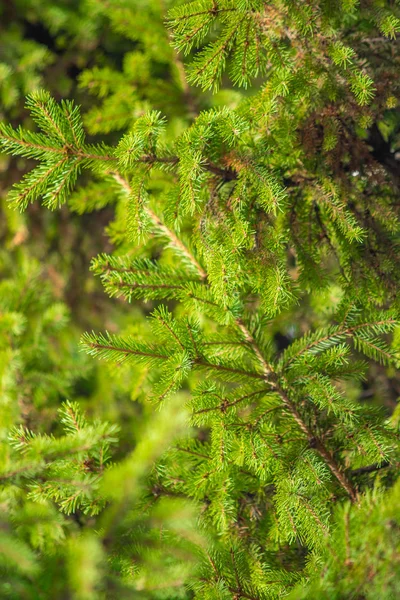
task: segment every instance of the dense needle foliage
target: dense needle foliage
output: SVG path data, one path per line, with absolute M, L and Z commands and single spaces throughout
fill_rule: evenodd
M 396 599 L 400 592 L 399 384 L 396 378 L 400 347 L 399 307 L 400 253 L 398 138 L 400 127 L 397 33 L 400 29 L 400 6 L 389 0 L 201 0 L 190 2 L 146 0 L 90 0 L 52 5 L 25 0 L 14 4 L 15 21 L 0 64 L 1 102 L 0 146 L 22 175 L 8 193 L 6 214 L 11 232 L 1 256 L 0 311 L 0 499 L 0 598 L 269 600 L 274 599 Z M 14 226 L 11 208 L 30 215 L 37 202 L 84 231 L 73 239 L 88 240 L 94 221 L 106 226 L 107 242 L 86 242 L 84 255 L 100 245 L 87 282 L 62 262 L 63 223 L 41 220 L 40 232 L 54 227 L 50 271 L 38 265 L 47 258 L 26 232 L 35 220 Z M 23 37 L 38 21 L 52 41 L 51 49 Z M 73 294 L 60 290 L 58 269 L 78 287 Z M 100 281 L 109 300 L 100 303 L 95 281 Z M 18 58 L 36 54 L 22 74 Z M 17 100 L 27 92 L 26 113 L 22 114 Z M 73 69 L 59 69 L 61 55 Z M 41 76 L 51 89 L 38 89 Z M 83 24 L 90 28 L 85 44 Z M 79 354 L 76 333 L 82 332 Z

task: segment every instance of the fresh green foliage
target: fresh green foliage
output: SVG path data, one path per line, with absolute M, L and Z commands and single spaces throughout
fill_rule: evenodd
M 30 129 L 0 124 L 0 146 L 8 153 L 36 163 L 8 195 L 13 207 L 23 211 L 38 200 L 52 211 L 65 204 L 80 214 L 109 209 L 115 218 L 105 229 L 114 248 L 93 258 L 91 268 L 111 298 L 129 301 L 131 319 L 119 328 L 108 325 L 82 335 L 81 350 L 101 361 L 97 368 L 141 402 L 134 437 L 120 416 L 120 430 L 107 419 L 86 419 L 77 401 L 65 401 L 59 415 L 63 430 L 36 432 L 15 408 L 18 384 L 5 378 L 11 415 L 5 423 L 3 480 L 10 525 L 0 555 L 6 555 L 4 595 L 16 581 L 28 598 L 36 582 L 46 598 L 61 592 L 73 598 L 225 599 L 334 598 L 394 598 L 400 586 L 398 516 L 399 415 L 384 399 L 399 364 L 399 176 L 396 161 L 398 83 L 395 75 L 399 58 L 395 41 L 400 21 L 398 7 L 390 2 L 218 0 L 165 3 L 91 0 L 96 19 L 109 19 L 112 29 L 135 44 L 124 55 L 120 72 L 114 65 L 94 66 L 80 75 L 80 84 L 99 99 L 84 115 L 73 100 L 56 101 L 48 91 L 30 93 L 26 103 L 34 124 Z M 18 313 L 11 290 L 5 324 L 17 338 L 24 331 L 26 316 Z M 35 528 L 42 518 L 57 523 L 47 541 L 35 545 Z M 31 365 L 18 359 L 10 371 L 29 375 Z M 51 339 L 42 327 L 35 335 L 46 344 Z M 364 401 L 364 390 L 372 390 L 373 400 Z M 191 56 L 185 67 L 178 52 Z M 5 352 L 14 353 L 14 344 L 4 344 Z M 24 559 L 18 567 L 15 556 L 20 552 Z

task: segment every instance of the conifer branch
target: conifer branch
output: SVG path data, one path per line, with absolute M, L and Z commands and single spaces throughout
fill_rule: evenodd
M 263 374 L 258 374 L 225 366 L 214 364 L 197 359 L 193 362 L 199 366 L 210 368 L 219 371 L 242 375 L 253 378 L 262 379 L 271 387 L 276 389 L 286 408 L 306 436 L 308 441 L 316 450 L 325 461 L 334 476 L 349 496 L 354 503 L 357 497 L 356 492 L 336 463 L 333 457 L 325 447 L 321 440 L 314 435 L 300 415 L 294 404 L 289 398 L 285 391 L 275 382 L 276 376 L 271 365 L 265 360 L 254 338 L 242 320 L 238 317 L 236 324 L 247 342 L 252 349 L 256 358 L 263 370 Z M 189 257 L 191 262 L 195 265 L 202 279 L 206 280 L 208 275 L 197 262 L 185 247 L 184 253 Z M 182 244 L 171 230 L 165 228 L 167 232 L 167 237 L 181 250 Z M 131 190 L 129 184 L 118 174 L 114 174 L 115 179 L 124 187 L 125 191 L 129 194 Z M 162 224 L 158 217 L 150 211 L 148 211 L 153 220 L 159 227 L 158 223 Z M 347 327 L 344 331 L 348 335 L 357 327 L 362 327 L 362 325 L 350 327 Z
M 295 405 L 284 390 L 280 386 L 277 390 L 285 406 L 296 422 L 301 430 L 306 436 L 311 448 L 315 448 L 316 450 L 324 460 L 335 477 L 354 503 L 357 501 L 357 494 L 354 488 L 345 475 L 340 469 L 331 453 L 327 449 L 320 438 L 314 435 L 313 433 L 302 418 Z
M 220 405 L 212 407 L 205 408 L 195 411 L 194 415 L 195 414 L 203 414 L 214 411 L 220 411 L 223 413 L 225 413 L 227 409 L 240 403 L 244 401 L 259 395 L 265 395 L 266 391 L 265 389 L 261 389 L 247 394 L 229 402 L 225 398 Z
M 146 207 L 146 211 L 154 224 L 170 241 L 172 245 L 176 247 L 189 261 L 194 267 L 202 280 L 206 279 L 207 275 L 204 270 L 193 255 L 173 231 L 168 228 L 161 220 L 150 208 Z M 133 192 L 129 184 L 118 172 L 114 172 L 113 175 L 115 179 L 129 196 Z
M 169 356 L 164 354 L 159 353 L 154 351 L 148 351 L 148 352 L 116 345 L 97 342 L 90 339 L 86 340 L 84 337 L 84 342 L 86 346 L 90 349 L 100 353 L 103 351 L 107 351 L 119 353 L 122 356 L 129 356 L 129 355 L 147 358 L 164 360 L 168 360 Z
M 0 473 L 0 481 L 4 481 L 14 477 L 27 473 L 35 472 L 46 469 L 49 464 L 67 456 L 85 453 L 93 448 L 93 443 L 89 443 L 73 448 L 69 447 L 64 451 L 59 451 L 44 455 L 40 462 L 27 464 L 23 465 L 16 469 L 4 473 Z M 106 441 L 109 435 L 105 434 L 101 437 Z
M 287 368 L 302 355 L 309 352 L 314 348 L 318 346 L 323 347 L 324 343 L 335 339 L 339 340 L 344 337 L 348 337 L 360 330 L 371 328 L 376 328 L 388 326 L 395 326 L 398 322 L 398 320 L 392 317 L 387 317 L 389 318 L 374 321 L 372 320 L 350 326 L 342 327 L 334 327 L 325 335 L 318 337 L 318 336 L 303 347 L 295 354 L 289 357 L 287 361 L 283 361 L 282 368 Z
M 107 334 L 107 337 L 90 334 L 85 334 L 82 338 L 82 345 L 91 353 L 103 358 L 115 359 L 120 362 L 125 358 L 132 357 L 165 361 L 169 361 L 170 355 L 162 353 L 153 348 L 141 346 L 132 342 L 128 339 L 125 344 L 121 339 Z M 213 363 L 202 358 L 197 358 L 192 361 L 193 365 L 201 368 L 205 368 L 230 374 L 248 377 L 253 379 L 264 380 L 264 376 L 259 373 L 227 365 Z M 184 347 L 179 340 L 179 344 L 184 350 Z
M 258 361 L 262 367 L 265 377 L 267 378 L 273 373 L 272 367 L 264 358 L 254 338 L 251 334 L 249 330 L 242 321 L 239 317 L 236 322 L 245 339 L 248 343 L 252 349 Z M 270 385 L 274 386 L 273 382 L 269 381 Z
M 249 371 L 242 369 L 231 367 L 224 365 L 212 363 L 201 359 L 197 359 L 193 362 L 200 367 L 210 368 L 212 370 L 220 371 L 233 374 L 246 376 L 247 377 L 261 380 L 265 379 L 263 375 L 255 372 Z
M 202 167 L 209 172 L 219 177 L 226 182 L 237 179 L 237 172 L 232 168 L 224 168 L 219 166 L 208 160 L 202 162 Z M 148 164 L 152 165 L 163 164 L 175 166 L 178 165 L 181 160 L 179 156 L 163 156 L 165 157 L 154 155 L 144 155 L 135 159 L 139 163 Z
M 356 477 L 360 475 L 367 474 L 387 468 L 393 465 L 390 461 L 383 461 L 382 463 L 374 464 L 363 467 L 356 469 L 350 471 L 349 474 L 351 477 Z

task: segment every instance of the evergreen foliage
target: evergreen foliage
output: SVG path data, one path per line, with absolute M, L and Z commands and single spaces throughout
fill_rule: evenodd
M 0 113 L 14 118 L 18 117 L 24 100 L 24 96 L 39 89 L 45 84 L 50 85 L 53 92 L 59 94 L 68 94 L 74 86 L 73 78 L 69 72 L 72 66 L 83 68 L 89 60 L 98 43 L 98 39 L 102 32 L 102 19 L 90 14 L 88 1 L 83 2 L 62 0 L 56 4 L 34 0 L 16 0 L 12 2 L 2 3 L 0 10 L 1 21 L 0 26 L 2 41 L 0 53 Z M 101 60 L 101 51 L 97 57 Z
M 0 322 L 3 339 L 1 470 L 4 527 L 0 537 L 0 564 L 3 596 L 13 598 L 181 598 L 216 599 L 397 598 L 399 587 L 399 410 L 385 407 L 385 390 L 394 379 L 399 362 L 399 173 L 396 159 L 399 7 L 390 1 L 199 0 L 190 3 L 116 0 L 90 0 L 96 19 L 108 21 L 114 33 L 130 41 L 119 71 L 115 65 L 95 66 L 80 73 L 80 86 L 99 99 L 84 115 L 74 100 L 57 100 L 43 89 L 27 96 L 32 128 L 0 124 L 0 144 L 3 151 L 34 165 L 8 194 L 12 206 L 22 211 L 37 201 L 53 211 L 65 204 L 80 215 L 112 207 L 114 219 L 105 229 L 114 248 L 92 259 L 91 268 L 109 296 L 135 305 L 120 330 L 108 326 L 82 335 L 81 350 L 103 361 L 100 366 L 116 383 L 123 378 L 141 407 L 133 440 L 125 423 L 86 417 L 76 400 L 63 401 L 56 424 L 35 431 L 23 407 L 29 386 L 35 386 L 34 406 L 56 406 L 86 362 L 60 364 L 54 346 L 67 322 L 64 308 L 30 284 L 35 265 L 27 265 L 27 274 L 3 282 Z M 363 388 L 372 388 L 373 401 L 363 400 Z

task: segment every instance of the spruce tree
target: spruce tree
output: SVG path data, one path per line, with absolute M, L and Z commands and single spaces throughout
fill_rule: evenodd
M 399 253 L 397 138 L 399 125 L 396 35 L 400 27 L 398 4 L 387 1 L 201 0 L 189 3 L 117 0 L 91 0 L 92 11 L 132 44 L 118 70 L 114 65 L 94 66 L 80 75 L 80 86 L 99 99 L 83 116 L 73 99 L 56 100 L 45 90 L 28 95 L 27 106 L 35 126 L 28 129 L 1 124 L 0 144 L 5 153 L 35 161 L 35 165 L 9 193 L 10 204 L 21 211 L 37 200 L 52 211 L 64 204 L 80 214 L 113 205 L 115 218 L 106 229 L 114 251 L 94 257 L 90 268 L 109 296 L 132 304 L 132 322 L 120 331 L 95 331 L 82 334 L 81 349 L 111 366 L 114 379 L 126 375 L 145 412 L 139 437 L 118 454 L 117 424 L 88 420 L 75 402 L 63 403 L 57 435 L 33 431 L 16 411 L 18 382 L 10 384 L 8 405 L 14 413 L 2 440 L 3 499 L 11 516 L 0 550 L 4 597 L 45 598 L 68 592 L 71 598 L 156 598 L 243 599 L 314 598 L 395 599 L 399 592 L 399 411 L 393 404 L 395 370 L 399 360 L 398 271 Z M 23 326 L 11 293 L 6 326 L 17 336 Z M 63 528 L 63 512 L 78 515 Z M 40 526 L 42 521 L 53 524 L 50 532 Z M 29 363 L 22 363 L 21 372 L 30 372 Z

